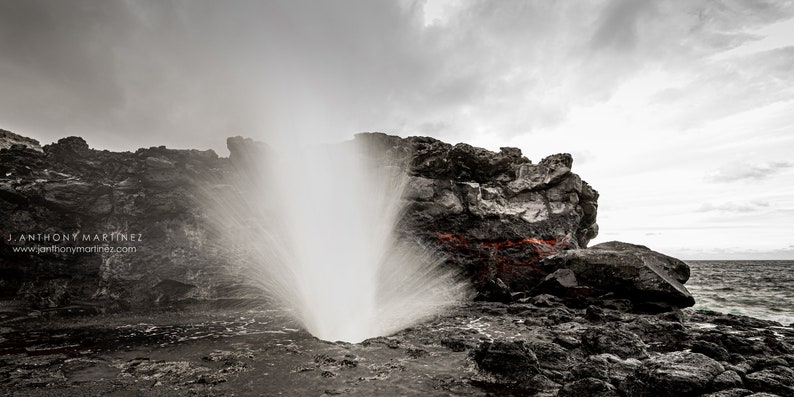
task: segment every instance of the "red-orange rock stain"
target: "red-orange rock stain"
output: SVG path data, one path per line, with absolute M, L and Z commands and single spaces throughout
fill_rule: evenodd
M 461 254 L 467 256 L 480 265 L 474 281 L 483 281 L 496 276 L 507 282 L 517 272 L 523 273 L 530 272 L 541 272 L 534 265 L 543 257 L 568 249 L 575 248 L 569 236 L 563 236 L 552 239 L 526 238 L 521 239 L 489 240 L 472 239 L 459 234 L 437 232 L 437 239 L 441 244 L 446 246 L 446 252 Z

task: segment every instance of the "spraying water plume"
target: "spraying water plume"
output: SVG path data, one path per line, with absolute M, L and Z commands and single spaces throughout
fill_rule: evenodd
M 252 155 L 241 170 L 237 185 L 246 191 L 234 202 L 224 199 L 217 212 L 232 240 L 236 239 L 235 233 L 243 233 L 250 244 L 240 259 L 246 263 L 245 276 L 285 309 L 312 334 L 323 340 L 357 342 L 371 337 L 393 333 L 466 298 L 469 286 L 451 269 L 439 266 L 442 258 L 418 243 L 402 237 L 395 231 L 403 213 L 402 194 L 408 180 L 404 165 L 383 160 L 383 153 L 358 140 L 342 144 L 317 146 L 286 146 L 277 150 L 268 150 L 264 156 Z

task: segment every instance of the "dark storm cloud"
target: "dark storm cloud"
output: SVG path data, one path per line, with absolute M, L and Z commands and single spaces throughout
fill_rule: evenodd
M 414 32 L 421 31 L 421 17 L 416 10 L 396 4 L 364 1 L 328 2 L 283 1 L 279 2 L 238 1 L 234 2 L 84 1 L 0 1 L 0 88 L 0 119 L 5 127 L 51 140 L 69 134 L 85 135 L 97 146 L 131 148 L 143 143 L 201 147 L 216 146 L 225 136 L 239 134 L 263 137 L 271 130 L 300 130 L 325 126 L 332 133 L 349 132 L 356 119 L 371 120 L 392 102 L 399 102 L 405 95 L 414 95 L 416 84 L 421 84 L 432 59 L 416 49 L 421 41 Z
M 624 0 L 618 0 L 607 7 L 598 22 L 599 25 L 592 39 L 592 49 L 611 49 L 619 51 L 629 51 L 634 49 L 636 45 L 637 25 L 641 23 L 641 17 L 651 11 L 654 3 L 650 1 Z
M 629 1 L 589 2 L 494 0 L 460 2 L 438 23 L 425 24 L 423 1 L 207 1 L 0 0 L 0 126 L 47 142 L 69 134 L 84 135 L 93 146 L 117 149 L 159 144 L 181 147 L 222 147 L 226 135 L 244 135 L 271 140 L 275 134 L 322 132 L 329 141 L 343 139 L 358 131 L 383 130 L 404 135 L 426 133 L 461 141 L 485 132 L 504 139 L 554 127 L 565 120 L 572 108 L 607 101 L 623 82 L 650 68 L 670 69 L 753 39 L 744 31 L 791 15 L 791 2 L 698 1 L 688 2 Z M 752 92 L 743 88 L 725 92 L 737 98 L 750 98 L 775 76 L 783 76 L 782 85 L 791 83 L 784 68 L 790 57 L 783 53 L 778 61 L 756 70 Z M 700 91 L 695 85 L 688 94 L 708 93 L 737 72 L 730 68 Z M 749 107 L 757 102 L 735 101 Z
M 23 119 L 59 119 L 73 117 L 73 112 L 104 111 L 122 102 L 121 92 L 114 75 L 116 61 L 114 51 L 107 43 L 115 41 L 114 36 L 122 37 L 128 22 L 125 18 L 118 18 L 120 11 L 119 3 L 59 2 L 45 4 L 39 1 L 0 1 L 0 50 L 4 56 L 0 60 L 2 91 L 3 118 L 16 114 Z M 92 31 L 104 33 L 100 35 L 85 35 Z M 114 29 L 106 29 L 108 22 Z
M 52 140 L 67 134 L 85 135 L 94 146 L 133 148 L 142 144 L 167 144 L 173 146 L 218 146 L 225 136 L 240 134 L 264 138 L 276 131 L 322 131 L 332 139 L 341 139 L 356 131 L 382 129 L 404 134 L 430 132 L 519 134 L 562 121 L 571 104 L 576 85 L 568 82 L 586 75 L 579 67 L 587 62 L 578 55 L 593 29 L 592 22 L 575 17 L 579 5 L 517 1 L 470 2 L 444 26 L 424 26 L 422 3 L 354 1 L 318 2 L 292 1 L 174 2 L 136 1 L 38 1 L 4 2 L 0 24 L 5 26 L 1 51 L 11 55 L 0 60 L 2 88 L 0 119 L 6 128 Z M 601 88 L 611 89 L 610 79 L 598 79 Z
M 706 179 L 709 181 L 718 182 L 755 181 L 766 179 L 783 172 L 790 168 L 794 167 L 794 163 L 782 161 L 756 164 L 754 163 L 735 163 L 729 164 L 709 174 Z
M 190 116 L 195 118 L 213 102 L 207 96 L 200 102 L 191 98 L 208 93 L 213 85 L 218 88 L 213 94 L 223 96 L 228 81 L 222 76 L 209 84 L 206 79 L 212 76 L 206 72 L 215 68 L 201 56 L 202 38 L 186 24 L 177 5 L 170 3 L 139 3 L 116 1 L 7 1 L 0 3 L 1 50 L 4 55 L 0 63 L 3 73 L 0 78 L 3 89 L 1 121 L 53 139 L 70 134 L 84 135 L 100 146 L 121 147 L 129 145 L 113 145 L 116 140 L 126 143 L 154 141 L 153 137 L 160 135 L 177 126 L 189 129 L 199 123 L 183 123 Z M 203 113 L 204 123 L 213 124 L 212 114 Z

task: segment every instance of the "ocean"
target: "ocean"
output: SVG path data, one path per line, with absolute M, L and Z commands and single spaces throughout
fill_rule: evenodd
M 685 285 L 697 301 L 693 309 L 707 310 L 748 316 L 763 319 L 777 321 L 785 325 L 794 324 L 794 261 L 771 261 L 767 260 L 753 261 L 734 260 L 730 261 L 698 260 L 689 260 L 685 262 L 691 267 L 691 277 Z

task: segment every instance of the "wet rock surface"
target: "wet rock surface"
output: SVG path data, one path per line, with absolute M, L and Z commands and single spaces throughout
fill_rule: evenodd
M 43 313 L 34 316 L 5 308 L 0 317 L 0 394 L 27 396 L 75 395 L 272 395 L 349 395 L 572 396 L 708 396 L 791 395 L 793 357 L 789 352 L 794 342 L 794 329 L 769 322 L 759 328 L 752 318 L 732 316 L 730 326 L 717 323 L 729 317 L 718 313 L 688 310 L 679 312 L 681 331 L 687 336 L 679 350 L 659 352 L 653 348 L 652 327 L 668 322 L 669 314 L 644 314 L 613 312 L 609 322 L 587 316 L 587 311 L 547 299 L 542 306 L 526 303 L 473 302 L 393 335 L 370 339 L 358 344 L 320 341 L 301 330 L 280 311 L 260 309 L 223 309 L 215 306 L 193 305 L 144 312 L 68 317 Z M 767 350 L 732 352 L 722 361 L 690 349 L 700 341 L 726 339 L 729 335 L 737 340 L 756 341 L 760 335 Z M 613 334 L 622 336 L 610 343 L 627 345 L 622 349 L 615 346 L 593 349 L 594 337 Z
M 713 382 L 718 376 L 724 372 L 724 367 L 720 363 L 701 354 L 681 351 L 664 354 L 651 358 L 642 364 L 637 370 L 624 380 L 620 387 L 627 395 L 636 396 L 698 396 L 703 394 L 709 386 L 719 386 L 719 382 Z

